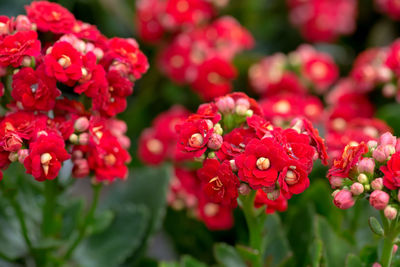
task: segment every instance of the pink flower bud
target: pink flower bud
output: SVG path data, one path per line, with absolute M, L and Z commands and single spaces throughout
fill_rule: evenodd
M 244 98 L 241 98 L 236 101 L 236 105 L 235 110 L 238 115 L 245 115 L 247 111 L 250 107 L 250 104 L 248 100 Z
M 373 152 L 372 154 L 374 159 L 378 161 L 379 162 L 383 162 L 388 159 L 387 158 L 387 157 L 384 150 L 384 147 L 380 146 L 378 146 Z
M 385 132 L 379 139 L 380 145 L 383 146 L 389 145 L 396 146 L 396 141 L 397 143 L 396 137 L 391 134 L 390 132 Z
M 216 103 L 215 103 L 219 110 L 220 111 L 223 113 L 228 113 L 232 112 L 235 107 L 235 102 L 233 98 L 229 96 L 224 96 L 226 97 L 221 97 L 217 99 Z
M 18 161 L 23 164 L 25 159 L 29 154 L 29 150 L 27 149 L 20 149 L 18 152 Z
M 126 149 L 130 149 L 129 148 L 131 144 L 130 139 L 126 136 L 122 135 L 117 137 L 118 141 L 122 148 Z
M 242 195 L 248 195 L 250 193 L 251 189 L 246 183 L 241 183 L 238 189 L 239 193 Z
M 236 172 L 237 170 L 238 172 L 238 169 L 236 165 L 235 160 L 230 160 L 230 164 L 232 171 Z
M 33 25 L 27 16 L 23 15 L 18 15 L 15 21 L 15 27 L 17 31 L 25 31 L 34 30 L 33 27 Z
M 89 165 L 87 160 L 82 158 L 83 159 L 78 159 L 74 161 L 73 174 L 74 176 L 78 178 L 82 178 L 88 176 L 90 171 Z
M 203 146 L 204 138 L 200 133 L 196 133 L 192 135 L 189 140 L 189 144 L 191 147 L 195 147 L 196 148 L 201 147 Z
M 392 220 L 396 218 L 397 214 L 397 209 L 389 205 L 384 208 L 384 214 L 387 219 Z
M 371 158 L 363 158 L 358 164 L 358 171 L 362 173 L 373 173 L 375 168 L 375 161 Z
M 398 248 L 399 247 L 395 244 L 393 247 L 392 255 L 393 254 L 395 254 L 397 252 Z
M 13 152 L 9 153 L 8 159 L 12 162 L 14 162 L 18 160 L 18 153 L 16 152 Z
M 351 190 L 352 194 L 356 196 L 362 194 L 364 191 L 364 186 L 360 183 L 356 183 L 358 182 L 354 183 L 351 187 Z
M 330 180 L 331 187 L 334 188 L 338 188 L 342 186 L 343 184 L 343 178 L 341 177 L 332 177 Z
M 83 132 L 87 130 L 89 127 L 89 120 L 85 117 L 81 117 L 79 118 L 75 121 L 75 122 L 74 126 L 75 130 L 79 132 Z
M 89 134 L 87 133 L 83 133 L 79 135 L 79 144 L 82 145 L 87 145 L 89 142 Z
M 355 204 L 352 194 L 349 190 L 343 189 L 341 190 L 335 194 L 334 199 L 333 201 L 336 206 L 341 209 L 347 209 L 351 207 Z
M 223 140 L 222 136 L 217 134 L 213 133 L 210 138 L 207 144 L 210 149 L 217 150 L 221 148 L 223 141 Z
M 396 150 L 394 146 L 392 145 L 386 145 L 383 150 L 384 150 L 385 155 L 387 159 L 396 152 Z
M 383 179 L 381 178 L 377 178 L 375 179 L 371 182 L 372 189 L 373 188 L 375 190 L 382 190 L 383 188 Z
M 381 264 L 380 264 L 377 262 L 376 262 L 371 266 L 374 267 L 382 267 Z
M 389 201 L 389 196 L 386 192 L 379 190 L 375 190 L 371 193 L 369 201 L 371 205 L 372 206 L 376 209 L 379 210 L 383 210 L 387 205 Z

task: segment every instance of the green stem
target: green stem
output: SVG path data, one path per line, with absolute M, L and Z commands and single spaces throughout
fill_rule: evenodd
M 255 210 L 254 206 L 254 202 L 256 194 L 256 190 L 252 190 L 250 194 L 246 196 L 240 196 L 239 199 L 245 218 L 248 227 L 249 233 L 249 246 L 253 249 L 255 257 L 253 259 L 249 259 L 252 267 L 259 267 L 263 266 L 264 246 L 264 236 L 265 238 L 264 225 L 266 217 L 264 212 L 259 213 Z
M 23 211 L 21 207 L 17 201 L 16 202 L 15 197 L 11 197 L 10 200 L 12 206 L 15 212 L 21 228 L 23 237 L 28 248 L 32 256 L 33 254 L 34 256 L 34 251 L 31 240 L 30 239 L 28 234 L 28 230 L 26 224 Z
M 102 184 L 92 185 L 93 191 L 93 197 L 92 201 L 91 206 L 86 216 L 82 226 L 80 227 L 79 232 L 77 238 L 73 241 L 71 245 L 68 249 L 64 257 L 63 258 L 64 261 L 66 261 L 70 258 L 77 247 L 86 235 L 87 233 L 87 228 L 91 222 L 93 218 L 95 212 L 99 201 L 100 191 L 101 193 Z
M 400 232 L 400 228 L 398 225 L 397 220 L 394 220 L 390 222 L 387 218 L 383 216 L 382 220 L 385 230 L 384 243 L 381 258 L 381 263 L 382 267 L 390 267 L 392 259 L 394 243 L 396 239 Z
M 57 193 L 57 180 L 52 180 L 54 181 L 45 181 L 44 183 L 45 189 L 44 187 L 44 192 L 45 202 L 43 207 L 42 222 L 42 235 L 45 237 L 51 236 L 54 231 L 54 224 L 53 222 L 54 218 L 54 214 L 56 210 L 56 206 L 57 202 L 56 203 Z

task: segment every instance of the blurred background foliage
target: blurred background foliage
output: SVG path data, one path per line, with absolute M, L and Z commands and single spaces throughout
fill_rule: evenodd
M 247 239 L 245 222 L 240 212 L 235 213 L 235 227 L 229 231 L 211 232 L 200 222 L 187 216 L 186 212 L 167 210 L 165 200 L 171 169 L 167 166 L 149 169 L 142 166 L 136 155 L 138 137 L 142 130 L 150 125 L 154 117 L 174 104 L 180 103 L 193 111 L 202 102 L 189 88 L 176 85 L 163 76 L 156 67 L 157 48 L 138 41 L 150 62 L 150 70 L 135 86 L 135 92 L 129 99 L 128 109 L 120 116 L 128 125 L 128 135 L 132 141 L 131 155 L 133 156 L 131 176 L 126 183 L 116 183 L 108 192 L 102 207 L 103 213 L 99 213 L 99 228 L 96 234 L 80 247 L 76 256 L 81 266 L 157 266 L 156 260 L 163 260 L 162 266 L 203 266 L 201 262 L 226 266 L 244 266 L 240 260 L 230 262 L 235 252 L 230 247 L 234 242 L 245 243 Z M 273 266 L 371 266 L 377 257 L 376 253 L 377 239 L 371 235 L 367 222 L 369 216 L 378 214 L 365 202 L 360 202 L 351 210 L 341 211 L 332 204 L 331 190 L 325 178 L 326 168 L 320 165 L 311 175 L 311 186 L 305 193 L 290 199 L 288 212 L 269 216 L 267 223 L 269 234 L 267 261 Z M 221 13 L 233 16 L 252 33 L 256 41 L 256 47 L 235 57 L 235 64 L 239 71 L 239 77 L 235 82 L 235 90 L 244 91 L 254 96 L 248 87 L 247 73 L 249 66 L 264 56 L 277 52 L 287 53 L 294 50 L 304 42 L 299 33 L 289 22 L 286 4 L 284 0 L 231 0 L 229 5 Z M 333 55 L 343 75 L 348 72 L 356 55 L 368 47 L 386 45 L 400 35 L 399 24 L 375 11 L 372 0 L 360 0 L 356 31 L 353 35 L 341 38 L 334 44 L 316 44 L 318 48 Z M 107 36 L 135 37 L 135 0 L 60 0 L 56 1 L 71 10 L 78 19 L 94 24 Z M 394 128 L 395 134 L 400 135 L 400 105 L 371 95 L 380 106 L 376 114 Z M 24 13 L 23 6 L 31 1 L 23 0 L 1 0 L 0 5 L 0 14 L 14 16 Z M 3 244 L 8 244 L 9 248 L 0 252 L 9 256 L 16 257 L 14 248 L 19 251 L 21 237 L 14 235 L 0 236 Z M 0 199 L 0 228 L 14 229 L 13 221 L 7 221 L 6 204 Z M 106 244 L 107 235 L 121 235 L 121 244 Z M 81 202 L 66 203 L 64 208 L 72 212 L 81 207 Z M 158 233 L 149 242 L 145 249 L 139 247 L 154 233 Z M 34 186 L 27 185 L 28 196 L 34 194 Z M 16 170 L 10 169 L 7 175 L 16 177 Z M 192 255 L 183 257 L 179 263 L 167 263 L 172 260 L 179 261 L 181 255 Z M 111 214 L 106 211 L 112 206 L 116 211 Z M 28 206 L 27 210 L 34 211 L 35 207 Z M 224 241 L 227 245 L 213 245 Z M 110 253 L 117 259 L 110 261 Z M 400 259 L 396 258 L 394 264 L 400 264 Z M 106 227 L 109 222 L 114 227 Z M 27 200 L 32 205 L 36 202 Z

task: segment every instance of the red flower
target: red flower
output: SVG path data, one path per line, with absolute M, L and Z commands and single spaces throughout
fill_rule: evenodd
M 271 138 L 265 138 L 261 140 L 254 139 L 248 143 L 243 154 L 235 158 L 235 162 L 239 170 L 238 174 L 240 179 L 248 183 L 254 189 L 258 189 L 262 187 L 270 187 L 274 185 L 278 178 L 278 174 L 287 164 L 288 157 L 282 147 Z
M 308 178 L 306 169 L 297 161 L 292 160 L 287 163 L 287 167 L 285 167 L 279 176 L 279 182 L 281 190 L 281 194 L 287 199 L 291 198 L 292 194 L 299 194 L 309 187 L 310 182 Z
M 209 125 L 206 120 L 201 120 L 191 121 L 187 120 L 186 122 L 178 126 L 179 137 L 178 144 L 178 148 L 182 151 L 192 154 L 195 157 L 199 157 L 206 151 L 207 147 L 207 143 L 211 136 L 213 132 L 213 128 L 209 128 Z
M 303 70 L 304 76 L 308 79 L 313 83 L 314 83 L 318 90 L 323 90 L 330 86 L 334 81 L 338 78 L 339 74 L 338 68 L 334 62 L 329 56 L 322 53 L 314 53 L 314 55 L 309 58 L 304 64 Z
M 236 128 L 229 133 L 223 136 L 224 141 L 220 149 L 216 153 L 218 159 L 222 161 L 225 160 L 229 160 L 233 159 L 237 156 L 244 152 L 245 147 L 252 139 L 256 137 L 252 129 Z
M 0 66 L 5 67 L 10 65 L 16 68 L 20 66 L 22 61 L 26 57 L 37 57 L 40 53 L 41 45 L 36 32 L 34 31 L 21 31 L 23 32 L 18 32 L 12 35 L 9 35 L 0 41 Z
M 35 118 L 34 114 L 20 111 L 15 113 L 8 114 L 0 123 L 0 146 L 2 150 L 13 152 L 17 152 L 21 148 L 24 141 L 22 140 L 30 140 L 32 134 L 34 130 L 34 124 Z
M 350 144 L 345 147 L 342 155 L 340 159 L 335 159 L 333 166 L 331 168 L 328 173 L 328 178 L 333 177 L 348 177 L 352 169 L 356 164 L 362 157 L 362 155 L 368 152 L 368 148 L 366 144 L 362 142 L 361 144 L 355 146 Z
M 136 2 L 136 22 L 138 34 L 142 40 L 149 42 L 155 42 L 161 39 L 161 38 L 164 33 L 164 29 L 159 20 L 159 16 L 164 10 L 164 2 L 157 0 L 140 0 Z
M 234 222 L 232 208 L 228 206 L 221 205 L 207 201 L 204 197 L 199 199 L 198 212 L 199 219 L 203 221 L 208 229 L 213 230 L 226 230 L 232 228 Z
M 279 196 L 276 200 L 272 200 L 268 199 L 267 194 L 262 190 L 257 190 L 254 204 L 256 208 L 261 208 L 264 204 L 266 207 L 266 213 L 269 214 L 273 213 L 276 211 L 282 212 L 286 211 L 288 206 L 287 200 L 281 193 Z
M 400 75 L 400 61 L 399 57 L 400 51 L 400 39 L 398 39 L 392 43 L 389 49 L 386 60 L 385 64 L 391 69 L 398 75 Z
M 29 151 L 29 155 L 25 159 L 24 164 L 27 173 L 32 174 L 36 180 L 40 181 L 51 180 L 56 178 L 61 168 L 62 162 L 70 158 L 70 156 L 65 149 L 65 144 L 63 139 L 59 136 L 55 134 L 49 133 L 51 134 L 44 134 L 40 135 L 38 139 L 30 144 Z
M 55 100 L 61 93 L 56 86 L 56 80 L 52 78 L 47 76 L 44 72 L 44 66 L 40 65 L 35 71 L 31 68 L 23 68 L 17 73 L 13 76 L 12 90 L 11 95 L 16 101 L 21 103 L 25 110 L 40 110 L 45 111 L 53 109 L 55 105 Z
M 191 26 L 210 18 L 213 15 L 214 11 L 211 4 L 206 1 L 202 0 L 168 0 L 166 2 L 165 13 L 170 17 L 170 21 L 164 20 L 168 23 L 164 23 L 167 28 L 174 28 L 178 26 Z
M 168 143 L 164 140 L 157 137 L 157 133 L 152 129 L 147 129 L 142 132 L 139 141 L 138 155 L 141 160 L 147 164 L 154 165 L 158 165 L 166 158 L 168 150 Z
M 212 202 L 219 203 L 223 205 L 228 205 L 232 207 L 237 207 L 238 188 L 240 183 L 237 177 L 233 173 L 229 161 L 225 161 L 221 164 L 218 160 L 214 159 L 208 159 L 203 163 L 203 167 L 199 169 L 197 173 L 203 184 L 203 191 Z
M 390 190 L 394 190 L 400 188 L 400 152 L 397 152 L 392 155 L 390 160 L 388 161 L 386 166 L 381 166 L 380 170 L 384 173 L 383 182 L 385 187 L 389 188 Z
M 107 49 L 102 62 L 106 67 L 106 70 L 111 66 L 113 62 L 121 63 L 128 66 L 129 73 L 126 73 L 126 75 L 130 74 L 133 75 L 134 79 L 138 79 L 148 70 L 149 66 L 146 56 L 139 50 L 139 46 L 134 39 L 113 38 L 108 41 L 108 49 Z
M 28 6 L 26 8 L 27 15 L 30 20 L 37 25 L 38 30 L 45 32 L 50 31 L 57 34 L 70 33 L 76 21 L 74 15 L 65 8 L 56 3 L 52 3 L 45 1 L 34 1 Z
M 44 61 L 45 66 L 46 74 L 52 77 L 54 77 L 59 81 L 71 86 L 82 77 L 82 68 L 83 66 L 81 58 L 81 54 L 70 44 L 66 42 L 58 42 L 51 48 L 51 52 L 45 56 Z
M 228 93 L 232 90 L 231 80 L 237 77 L 237 72 L 235 68 L 228 62 L 218 57 L 215 57 L 205 61 L 199 66 L 197 70 L 197 74 L 196 78 L 191 85 L 195 91 L 197 91 L 200 95 L 200 96 L 206 100 L 210 100 L 216 97 L 224 95 Z
M 110 134 L 106 132 L 98 131 L 95 139 L 92 135 L 89 145 L 90 149 L 89 150 L 88 161 L 90 169 L 94 171 L 97 181 L 104 181 L 113 182 L 117 178 L 126 179 L 128 174 L 128 170 L 126 164 L 131 160 L 130 156 L 127 151 L 123 149 L 116 138 Z

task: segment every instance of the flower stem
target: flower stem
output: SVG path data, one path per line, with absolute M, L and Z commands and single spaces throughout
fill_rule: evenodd
M 265 234 L 264 227 L 266 215 L 263 211 L 261 212 L 257 211 L 254 207 L 254 202 L 256 194 L 256 190 L 252 190 L 250 194 L 246 196 L 239 196 L 239 201 L 243 211 L 248 228 L 249 232 L 249 244 L 253 251 L 255 256 L 254 258 L 248 258 L 251 262 L 251 266 L 255 267 L 259 267 L 263 266 L 264 249 L 265 241 Z
M 17 201 L 16 202 L 15 197 L 11 197 L 10 200 L 12 206 L 15 212 L 20 225 L 23 237 L 28 248 L 31 254 L 34 255 L 34 251 L 31 240 L 30 239 L 28 234 L 28 230 L 26 224 L 23 211 L 21 207 Z
M 392 260 L 394 243 L 396 239 L 400 232 L 400 228 L 398 226 L 397 220 L 395 220 L 389 221 L 386 217 L 382 217 L 383 224 L 385 229 L 384 242 L 381 258 L 381 263 L 382 267 L 387 267 L 391 266 L 391 262 Z
M 99 201 L 100 191 L 101 193 L 102 184 L 95 184 L 97 185 L 92 185 L 93 192 L 93 196 L 91 206 L 86 216 L 82 225 L 79 230 L 79 232 L 77 238 L 73 241 L 71 245 L 68 249 L 64 257 L 63 258 L 64 261 L 68 260 L 72 255 L 76 248 L 87 234 L 87 228 L 91 222 L 93 218 L 95 212 Z
M 50 236 L 53 232 L 54 226 L 53 222 L 54 218 L 54 214 L 56 209 L 57 187 L 57 180 L 52 180 L 54 181 L 45 181 L 44 184 L 45 187 L 44 192 L 45 202 L 43 208 L 43 212 L 42 217 L 43 215 L 42 224 L 42 234 L 45 238 L 46 237 Z

